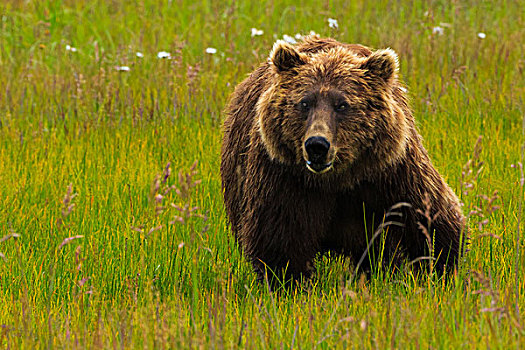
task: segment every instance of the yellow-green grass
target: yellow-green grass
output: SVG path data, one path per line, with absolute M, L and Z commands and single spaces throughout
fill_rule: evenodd
M 0 245 L 0 346 L 13 348 L 76 347 L 157 348 L 199 347 L 254 348 L 523 348 L 525 293 L 522 268 L 525 260 L 517 251 L 518 227 L 522 223 L 520 169 L 525 89 L 524 14 L 522 1 L 337 1 L 225 2 L 144 0 L 140 1 L 8 1 L 0 5 Z M 456 275 L 445 281 L 434 276 L 415 276 L 409 271 L 391 276 L 384 270 L 369 279 L 352 278 L 353 265 L 336 257 L 319 257 L 315 277 L 298 288 L 272 292 L 256 278 L 230 234 L 222 203 L 219 169 L 222 110 L 235 85 L 265 59 L 275 39 L 309 31 L 341 40 L 396 50 L 421 134 L 437 168 L 462 198 L 472 238 L 470 249 Z M 461 174 L 481 134 L 482 152 L 469 169 L 483 168 L 479 176 Z M 162 199 L 156 195 L 173 184 L 182 192 L 172 189 Z M 264 30 L 264 35 L 251 37 L 251 27 Z M 170 52 L 172 59 L 157 59 L 159 51 Z M 338 19 L 338 29 L 328 27 L 328 18 Z M 492 197 L 495 190 L 499 196 L 491 205 L 483 196 Z M 186 178 L 195 160 L 198 173 Z M 168 162 L 172 173 L 162 182 Z M 218 49 L 213 55 L 204 52 L 209 46 Z M 186 192 L 183 183 L 196 185 Z M 161 186 L 154 190 L 157 173 Z M 523 252 L 523 232 L 519 244 Z

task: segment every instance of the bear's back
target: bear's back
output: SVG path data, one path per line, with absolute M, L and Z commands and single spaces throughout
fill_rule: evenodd
M 349 50 L 358 56 L 365 57 L 369 56 L 373 52 L 368 48 L 359 44 L 349 44 L 341 43 L 333 39 L 327 38 L 321 38 L 314 36 L 309 36 L 305 38 L 304 37 L 304 41 L 297 45 L 297 50 L 304 53 L 310 54 L 314 54 L 320 51 L 327 51 L 333 48 L 341 46 Z

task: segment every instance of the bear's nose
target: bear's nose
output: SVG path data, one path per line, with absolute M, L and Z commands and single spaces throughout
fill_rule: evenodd
M 328 153 L 330 147 L 330 143 L 326 138 L 319 136 L 314 136 L 307 139 L 305 143 L 305 149 L 308 155 L 308 159 L 311 163 L 320 164 L 324 164 L 326 161 L 326 157 Z

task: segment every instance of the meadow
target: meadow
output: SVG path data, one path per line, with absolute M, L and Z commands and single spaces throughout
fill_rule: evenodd
M 519 0 L 413 1 L 203 1 L 10 0 L 0 3 L 0 348 L 323 348 L 425 348 L 525 348 L 525 298 L 522 203 L 524 191 L 523 158 L 525 107 L 525 37 L 524 2 Z M 400 58 L 400 75 L 406 84 L 419 129 L 434 163 L 463 202 L 472 244 L 457 270 L 447 281 L 434 275 L 415 275 L 410 269 L 393 275 L 381 269 L 369 279 L 354 275 L 352 262 L 333 256 L 318 257 L 316 275 L 300 287 L 273 291 L 258 280 L 230 234 L 222 202 L 219 168 L 222 111 L 235 85 L 267 58 L 275 39 L 313 32 L 343 41 L 396 50 Z

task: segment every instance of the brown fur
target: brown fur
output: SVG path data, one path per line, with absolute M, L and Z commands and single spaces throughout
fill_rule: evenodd
M 411 260 L 428 255 L 427 240 L 417 223 L 428 224 L 421 212 L 425 210 L 424 199 L 428 194 L 431 204 L 431 216 L 438 215 L 431 223 L 437 268 L 453 267 L 460 255 L 460 238 L 464 220 L 457 197 L 433 166 L 418 132 L 397 74 L 397 57 L 391 49 L 372 51 L 363 46 L 342 44 L 334 40 L 309 37 L 295 47 L 278 41 L 271 52 L 269 61 L 258 68 L 236 88 L 227 107 L 222 150 L 221 172 L 226 210 L 234 233 L 261 278 L 267 266 L 279 275 L 285 267 L 288 277 L 308 276 L 311 272 L 313 259 L 320 252 L 331 250 L 351 256 L 357 261 L 365 251 L 375 229 L 382 223 L 389 208 L 399 202 L 408 202 L 412 207 L 403 209 L 402 226 L 388 226 L 383 254 L 388 258 L 406 257 Z M 331 144 L 327 158 L 334 163 L 328 171 L 321 173 L 310 171 L 305 164 L 308 159 L 304 144 L 310 136 L 322 136 Z M 302 110 L 297 103 L 312 95 L 313 107 Z M 333 106 L 342 102 L 341 112 Z M 376 244 L 371 251 L 376 254 L 379 248 Z

